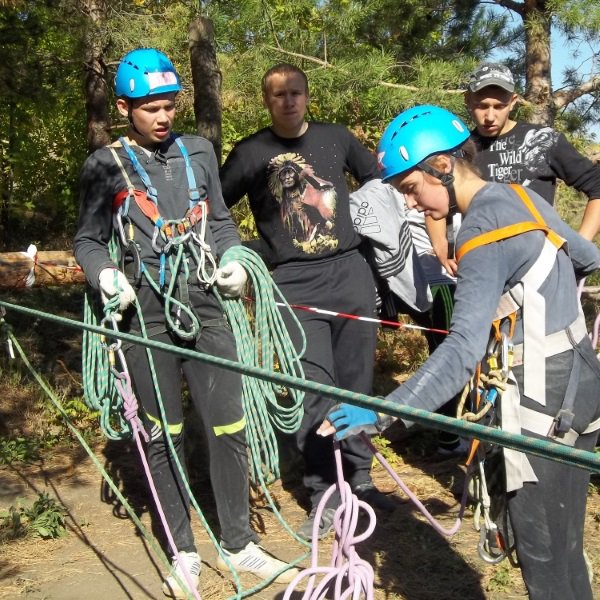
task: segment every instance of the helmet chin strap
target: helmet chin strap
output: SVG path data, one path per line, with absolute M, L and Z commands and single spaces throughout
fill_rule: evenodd
M 455 161 L 453 156 L 451 159 L 452 169 L 450 173 L 444 173 L 436 169 L 424 161 L 417 166 L 426 173 L 439 180 L 443 186 L 447 188 L 449 199 L 449 210 L 446 219 L 447 221 L 451 221 L 453 216 L 457 213 L 456 192 L 453 184 L 455 179 L 453 173 Z

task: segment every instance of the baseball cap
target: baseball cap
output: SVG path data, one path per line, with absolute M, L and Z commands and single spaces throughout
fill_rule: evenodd
M 488 86 L 497 86 L 509 92 L 513 92 L 515 87 L 513 76 L 509 68 L 502 64 L 498 63 L 482 63 L 470 76 L 468 88 L 471 92 L 476 92 Z

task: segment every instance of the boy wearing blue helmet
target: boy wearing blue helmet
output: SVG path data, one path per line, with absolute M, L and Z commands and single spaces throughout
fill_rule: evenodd
M 122 331 L 138 334 L 144 331 L 155 340 L 236 361 L 236 343 L 214 291 L 215 285 L 223 296 L 239 296 L 248 276 L 237 261 L 227 261 L 226 250 L 241 243 L 236 228 L 222 198 L 216 157 L 209 141 L 198 136 L 173 134 L 176 96 L 181 89 L 180 78 L 168 57 L 156 49 L 146 48 L 130 51 L 120 62 L 114 79 L 118 111 L 130 121 L 127 134 L 111 145 L 97 150 L 85 161 L 80 178 L 80 219 L 74 242 L 75 255 L 91 287 L 98 292 L 103 304 L 118 298 Z M 184 465 L 183 434 L 182 377 L 186 380 L 192 402 L 205 427 L 209 450 L 210 475 L 220 523 L 222 552 L 236 569 L 267 579 L 288 566 L 263 550 L 249 524 L 249 486 L 244 414 L 241 399 L 241 378 L 238 373 L 157 351 L 148 352 L 143 346 L 131 345 L 126 351 L 127 362 L 149 436 L 146 455 L 172 538 L 173 569 L 162 585 L 164 594 L 181 599 L 197 593 L 201 564 L 190 525 L 189 496 L 169 450 L 167 429 L 180 461 Z M 110 256 L 109 243 L 116 233 L 121 261 L 117 266 Z M 279 575 L 277 582 L 289 582 L 297 572 L 294 568 Z M 220 555 L 217 563 L 220 568 L 230 569 Z M 165 419 L 161 418 L 160 399 L 164 407 Z
M 383 178 L 404 194 L 409 205 L 440 221 L 457 210 L 464 218 L 457 240 L 459 270 L 450 334 L 415 374 L 386 398 L 394 402 L 433 411 L 464 387 L 488 349 L 490 374 L 497 349 L 506 389 L 500 396 L 498 412 L 503 430 L 567 444 L 591 452 L 595 447 L 600 426 L 600 366 L 589 339 L 577 296 L 576 276 L 585 276 L 600 267 L 600 250 L 562 222 L 551 206 L 539 195 L 520 187 L 483 181 L 471 164 L 473 150 L 467 128 L 458 117 L 436 106 L 417 106 L 401 114 L 387 127 L 378 149 Z M 593 600 L 583 549 L 583 531 L 589 474 L 585 470 L 504 448 L 505 489 L 502 494 L 508 508 L 516 552 L 531 600 Z M 322 435 L 335 434 L 339 439 L 360 432 L 380 431 L 391 420 L 364 408 L 343 404 L 332 410 L 318 432 Z M 497 336 L 489 337 L 490 324 L 497 321 Z M 514 361 L 510 359 L 509 345 L 514 344 Z

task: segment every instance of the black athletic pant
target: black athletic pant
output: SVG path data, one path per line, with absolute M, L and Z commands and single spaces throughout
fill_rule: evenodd
M 249 486 L 244 414 L 241 401 L 241 378 L 239 374 L 210 364 L 178 357 L 167 352 L 152 350 L 152 356 L 168 427 L 180 461 L 184 466 L 182 388 L 182 377 L 186 380 L 194 408 L 200 416 L 205 429 L 209 455 L 205 458 L 209 463 L 210 476 L 220 524 L 222 546 L 235 552 L 257 539 L 249 524 Z M 189 498 L 168 447 L 146 351 L 143 346 L 134 346 L 125 353 L 137 396 L 145 412 L 147 430 L 153 434 L 147 449 L 149 464 L 168 523 L 178 551 L 195 551 L 195 545 L 190 525 Z M 210 326 L 203 327 L 195 341 L 185 342 L 165 331 L 162 302 L 150 288 L 143 286 L 137 293 L 147 328 L 156 332 L 152 339 L 231 360 L 237 360 L 235 341 L 215 297 L 198 289 L 190 294 L 198 318 Z M 135 318 L 131 324 L 134 331 L 140 328 Z
M 528 483 L 508 496 L 508 506 L 515 537 L 517 555 L 530 600 L 593 600 L 593 595 L 583 553 L 583 539 L 586 504 L 590 474 L 584 469 L 567 465 L 539 457 L 527 455 L 539 481 L 535 483 Z M 577 431 L 583 431 L 589 423 L 600 417 L 600 366 L 588 340 L 584 339 L 579 349 L 589 358 L 582 365 L 574 410 L 575 416 L 573 428 Z M 551 415 L 562 404 L 568 379 L 572 370 L 573 352 L 568 351 L 546 360 L 546 412 Z M 594 452 L 599 432 L 579 436 L 575 448 Z M 536 405 L 529 398 L 522 398 L 522 402 L 531 408 Z M 521 382 L 522 368 L 517 368 L 515 374 Z
M 372 394 L 377 331 L 376 324 L 297 310 L 296 315 L 303 327 L 307 346 L 302 362 L 306 379 L 365 394 Z M 354 251 L 323 261 L 293 263 L 279 266 L 272 276 L 288 302 L 332 311 L 371 317 L 375 316 L 375 285 L 371 269 L 358 251 Z M 315 433 L 331 407 L 340 401 L 314 393 L 306 393 L 304 401 L 304 417 L 296 438 L 297 446 L 305 460 L 304 484 L 310 493 L 312 506 L 316 506 L 323 494 L 337 480 L 332 436 L 324 438 Z M 370 482 L 371 453 L 358 437 L 353 436 L 341 442 L 345 478 L 351 487 Z M 297 347 L 301 344 L 296 335 L 297 330 L 284 310 L 284 317 Z

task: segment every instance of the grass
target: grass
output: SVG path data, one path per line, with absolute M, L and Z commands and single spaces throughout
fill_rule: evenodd
M 44 539 L 52 539 L 63 537 L 66 533 L 65 521 L 66 517 L 66 509 L 58 502 L 45 492 L 41 492 L 31 505 L 23 505 L 21 500 L 16 502 L 17 506 L 11 506 L 8 510 L 0 511 L 0 544 L 10 541 L 30 536 L 34 536 Z

